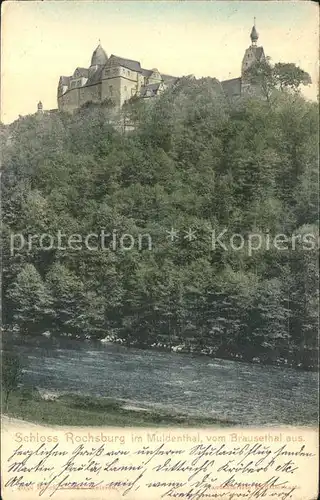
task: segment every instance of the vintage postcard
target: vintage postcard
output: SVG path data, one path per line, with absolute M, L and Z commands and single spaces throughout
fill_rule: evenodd
M 318 172 L 319 107 L 318 103 L 319 10 L 315 2 L 175 1 L 9 1 L 2 3 L 1 50 L 1 187 L 2 261 L 1 392 L 2 423 L 1 446 L 1 493 L 3 500 L 163 500 L 181 499 L 192 500 L 315 500 L 318 496 L 318 253 L 319 249 Z

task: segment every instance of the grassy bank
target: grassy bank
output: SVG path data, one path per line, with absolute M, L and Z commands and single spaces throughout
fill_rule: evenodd
M 73 394 L 65 394 L 49 400 L 42 398 L 38 391 L 34 390 L 19 389 L 10 395 L 7 409 L 3 407 L 3 412 L 8 416 L 39 424 L 70 426 L 96 426 L 157 427 L 174 426 L 178 427 L 221 426 L 233 425 L 231 421 L 218 421 L 212 418 L 191 417 L 186 415 L 156 411 L 128 409 L 124 408 L 122 403 L 112 399 L 77 395 Z

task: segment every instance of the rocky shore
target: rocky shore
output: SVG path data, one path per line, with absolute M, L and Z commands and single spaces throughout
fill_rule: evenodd
M 164 351 L 178 353 L 205 356 L 222 359 L 250 363 L 267 365 L 280 366 L 309 371 L 318 371 L 318 362 L 317 353 L 290 351 L 279 354 L 276 350 L 268 349 L 261 353 L 254 355 L 250 349 L 240 352 L 235 349 L 224 349 L 207 346 L 205 347 L 194 344 L 179 343 L 175 344 L 166 343 L 158 341 L 149 344 L 145 343 L 131 342 L 131 343 L 124 339 L 119 338 L 113 335 L 108 335 L 99 341 L 105 344 L 109 343 L 144 349 L 155 349 Z

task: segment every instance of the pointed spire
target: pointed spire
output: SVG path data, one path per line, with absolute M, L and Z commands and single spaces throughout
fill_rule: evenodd
M 251 41 L 253 46 L 256 46 L 259 36 L 257 31 L 256 28 L 256 19 L 254 16 L 254 24 L 251 31 L 250 35 Z

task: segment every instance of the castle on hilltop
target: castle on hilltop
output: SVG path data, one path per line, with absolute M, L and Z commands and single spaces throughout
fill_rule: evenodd
M 167 88 L 175 84 L 179 78 L 160 73 L 158 69 L 143 69 L 138 61 L 112 55 L 108 57 L 100 42 L 92 55 L 90 68 L 77 67 L 71 76 L 61 76 L 59 80 L 57 97 L 59 110 L 71 112 L 88 102 L 100 103 L 104 101 L 112 103 L 119 108 L 132 97 L 135 96 L 145 99 L 155 98 Z M 250 91 L 251 86 L 245 76 L 245 71 L 256 61 L 260 61 L 265 59 L 263 47 L 257 46 L 258 34 L 254 23 L 250 34 L 251 44 L 246 50 L 242 62 L 241 77 L 226 80 L 221 82 L 224 93 L 229 97 L 238 97 Z
M 114 103 L 116 107 L 121 108 L 124 103 L 134 96 L 138 96 L 142 98 L 148 98 L 157 96 L 169 86 L 174 84 L 178 79 L 172 76 L 161 74 L 158 69 L 154 68 L 150 70 L 142 68 L 139 61 L 133 60 L 112 55 L 109 58 L 99 42 L 99 44 L 92 54 L 90 68 L 77 67 L 72 76 L 61 76 L 59 80 L 58 89 L 58 106 L 59 110 L 72 111 L 89 101 L 97 103 L 107 100 Z

